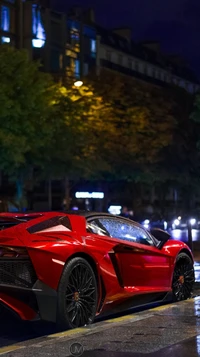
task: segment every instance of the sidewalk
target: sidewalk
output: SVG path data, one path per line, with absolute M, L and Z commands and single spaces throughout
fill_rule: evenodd
M 0 349 L 0 354 L 10 357 L 44 357 L 48 356 L 57 357 L 79 356 L 86 357 L 140 357 L 144 356 L 149 357 L 198 357 L 200 350 L 199 342 L 200 338 L 199 313 L 200 307 L 200 297 L 180 302 L 154 308 L 144 311 L 96 323 L 90 326 L 62 332 L 46 336 L 36 339 L 22 342 L 18 344 Z

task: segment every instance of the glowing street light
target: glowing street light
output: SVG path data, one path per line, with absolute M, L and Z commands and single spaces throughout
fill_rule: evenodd
M 83 82 L 79 80 L 80 81 L 76 81 L 74 84 L 74 86 L 79 87 L 81 87 L 83 84 Z

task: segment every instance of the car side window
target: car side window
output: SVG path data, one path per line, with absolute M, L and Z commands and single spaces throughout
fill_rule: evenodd
M 94 220 L 87 222 L 87 230 L 95 234 L 97 234 L 103 236 L 109 236 L 109 234 L 105 228 L 103 227 L 99 221 L 95 219 L 96 220 Z
M 124 241 L 128 241 L 146 245 L 151 246 L 155 246 L 153 239 L 141 228 L 131 223 L 122 220 L 109 218 L 100 218 L 98 219 L 101 224 L 109 234 L 110 236 L 114 238 L 118 238 Z

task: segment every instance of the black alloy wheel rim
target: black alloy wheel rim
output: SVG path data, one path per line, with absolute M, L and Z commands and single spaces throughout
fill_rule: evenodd
M 175 268 L 173 280 L 172 289 L 174 294 L 177 301 L 180 301 L 189 298 L 191 295 L 192 290 L 195 279 L 194 278 L 194 269 L 192 264 L 186 261 L 188 260 L 184 259 L 182 261 L 178 262 Z
M 92 323 L 96 312 L 97 291 L 95 278 L 92 273 L 90 267 L 83 263 L 77 263 L 72 269 L 69 276 L 68 283 L 66 290 L 66 313 L 69 321 L 72 327 L 78 327 L 86 325 Z

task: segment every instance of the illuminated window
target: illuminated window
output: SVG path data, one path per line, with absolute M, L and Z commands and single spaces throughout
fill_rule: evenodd
M 8 37 L 3 36 L 1 39 L 2 43 L 10 43 L 10 38 Z
M 74 73 L 76 78 L 79 78 L 80 76 L 80 62 L 77 58 L 75 61 L 75 66 Z
M 72 28 L 76 30 L 79 30 L 80 29 L 80 25 L 77 21 L 69 20 L 68 21 L 68 25 L 71 30 Z
M 42 23 L 40 10 L 36 4 L 33 4 L 32 9 L 32 30 L 34 38 L 32 41 L 33 48 L 34 47 L 40 48 L 44 46 L 45 44 L 46 37 L 44 27 Z
M 10 29 L 10 8 L 6 6 L 2 6 L 1 9 L 1 30 L 5 31 L 9 31 Z
M 94 57 L 96 54 L 96 40 L 92 39 L 90 41 L 90 45 L 91 55 Z
M 80 38 L 79 31 L 77 29 L 73 28 L 71 28 L 70 31 L 70 43 L 73 47 L 76 52 L 79 52 L 80 50 Z
M 92 39 L 91 42 L 91 51 L 92 53 L 96 53 L 96 40 Z

